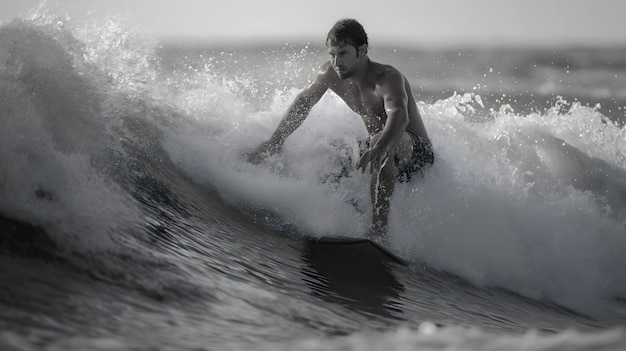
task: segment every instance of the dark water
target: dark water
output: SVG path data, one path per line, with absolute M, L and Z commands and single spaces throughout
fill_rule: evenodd
M 626 136 L 623 126 L 623 49 L 429 51 L 400 49 L 372 49 L 371 58 L 395 64 L 410 78 L 439 160 L 422 180 L 399 186 L 394 198 L 390 248 L 412 262 L 408 268 L 368 260 L 346 260 L 345 255 L 315 246 L 308 238 L 328 235 L 361 236 L 369 221 L 368 177 L 344 172 L 365 132 L 358 119 L 333 95 L 326 96 L 280 154 L 259 167 L 245 163 L 240 156 L 271 134 L 289 102 L 312 76 L 324 57 L 323 48 L 310 44 L 221 49 L 157 43 L 111 21 L 78 29 L 45 17 L 0 25 L 0 299 L 0 343 L 6 350 L 251 349 L 446 349 L 625 350 L 626 246 Z

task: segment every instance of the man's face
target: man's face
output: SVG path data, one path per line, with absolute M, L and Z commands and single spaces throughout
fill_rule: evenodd
M 352 45 L 340 43 L 329 46 L 329 54 L 331 57 L 330 61 L 337 75 L 342 79 L 350 78 L 356 71 L 358 66 L 359 58 L 357 49 Z

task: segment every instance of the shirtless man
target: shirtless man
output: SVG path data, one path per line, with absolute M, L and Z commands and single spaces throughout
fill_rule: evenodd
M 412 93 L 407 79 L 394 67 L 371 61 L 368 56 L 368 41 L 366 33 L 360 23 L 352 19 L 344 19 L 337 22 L 328 34 L 326 43 L 331 59 L 322 65 L 314 82 L 307 88 L 298 94 L 269 140 L 263 143 L 248 155 L 248 161 L 258 165 L 266 156 L 280 152 L 285 139 L 303 123 L 312 108 L 329 89 L 341 97 L 350 108 L 361 116 L 370 137 L 367 150 L 362 153 L 357 165 L 363 172 L 369 167 L 371 175 L 371 183 L 370 190 L 373 210 L 372 223 L 368 237 L 378 240 L 386 240 L 390 205 L 390 199 L 393 193 L 396 179 L 402 182 L 409 181 L 412 175 L 420 171 L 426 165 L 435 162 L 432 147 Z

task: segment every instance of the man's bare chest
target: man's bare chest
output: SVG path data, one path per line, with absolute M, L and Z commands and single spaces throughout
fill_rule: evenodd
M 365 118 L 378 117 L 384 117 L 384 108 L 383 99 L 372 89 L 343 88 L 345 89 L 336 89 L 335 91 L 351 109 Z

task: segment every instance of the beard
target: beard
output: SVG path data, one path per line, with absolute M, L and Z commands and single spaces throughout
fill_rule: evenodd
M 336 67 L 335 71 L 338 76 L 340 79 L 344 79 L 348 78 L 352 76 L 354 72 L 353 71 L 346 68 L 337 69 Z

